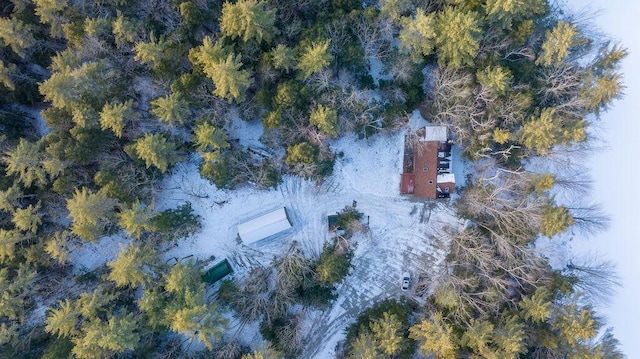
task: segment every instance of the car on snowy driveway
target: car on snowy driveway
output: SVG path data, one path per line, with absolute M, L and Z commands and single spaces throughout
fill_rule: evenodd
M 409 289 L 410 283 L 410 276 L 409 272 L 405 272 L 403 273 L 402 282 L 402 287 L 401 287 L 403 291 L 407 291 Z

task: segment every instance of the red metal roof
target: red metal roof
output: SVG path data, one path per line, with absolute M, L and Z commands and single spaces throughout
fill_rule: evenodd
M 434 141 L 429 141 L 427 142 L 423 142 L 416 147 L 414 157 L 414 166 L 413 170 L 414 178 L 414 196 L 422 198 L 436 198 L 437 195 L 436 186 L 438 158 L 438 142 Z
M 401 175 L 400 192 L 402 194 L 413 194 L 414 192 L 414 175 L 411 173 L 404 173 Z

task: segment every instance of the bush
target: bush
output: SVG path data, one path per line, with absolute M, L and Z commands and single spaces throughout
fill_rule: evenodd
M 320 256 L 314 267 L 316 274 L 317 272 L 318 283 L 322 285 L 332 285 L 340 282 L 347 276 L 351 266 L 351 260 L 353 256 L 353 252 L 349 250 L 341 254 L 336 253 L 336 241 L 332 243 L 326 243 Z
M 152 230 L 164 234 L 171 234 L 174 239 L 185 237 L 195 232 L 201 228 L 200 217 L 194 214 L 190 202 L 188 202 L 174 209 L 166 210 L 156 215 L 151 221 Z
M 386 313 L 396 317 L 402 324 L 400 330 L 402 340 L 400 353 L 394 356 L 396 358 L 411 358 L 415 350 L 414 340 L 408 338 L 408 333 L 410 325 L 409 317 L 411 313 L 417 309 L 416 303 L 408 302 L 404 297 L 399 300 L 393 299 L 387 299 L 362 312 L 355 322 L 346 329 L 345 348 L 345 357 L 348 357 L 351 351 L 351 346 L 361 334 L 370 333 L 372 323 L 374 323 L 382 319 Z M 376 348 L 379 352 L 381 348 Z

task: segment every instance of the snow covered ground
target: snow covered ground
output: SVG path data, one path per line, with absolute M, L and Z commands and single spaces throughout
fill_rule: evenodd
M 339 296 L 332 306 L 324 311 L 307 311 L 306 351 L 302 358 L 332 358 L 335 346 L 344 336 L 344 329 L 355 320 L 359 312 L 380 300 L 405 294 L 401 289 L 401 275 L 405 270 L 417 277 L 419 267 L 442 259 L 443 251 L 436 246 L 439 231 L 448 225 L 459 226 L 454 211 L 444 202 L 419 200 L 398 194 L 404 143 L 404 130 L 394 134 L 383 134 L 362 140 L 352 136 L 333 141 L 330 146 L 335 153 L 345 153 L 336 162 L 333 175 L 320 184 L 293 176 L 285 176 L 277 189 L 259 190 L 249 187 L 232 190 L 220 190 L 200 177 L 195 159 L 177 165 L 163 184 L 155 206 L 158 211 L 176 207 L 188 201 L 194 210 L 202 219 L 202 230 L 196 234 L 180 241 L 177 246 L 164 253 L 165 259 L 192 256 L 207 261 L 212 255 L 216 258 L 209 266 L 225 258 L 229 260 L 237 275 L 241 276 L 257 265 L 268 265 L 274 256 L 284 253 L 294 240 L 309 258 L 318 256 L 324 243 L 329 239 L 327 215 L 333 214 L 356 201 L 358 210 L 364 213 L 371 230 L 354 238 L 356 247 L 351 274 L 336 288 Z M 243 244 L 238 236 L 238 225 L 246 221 L 281 207 L 286 207 L 293 227 L 273 238 L 250 245 Z M 85 245 L 71 254 L 76 266 L 89 270 L 114 259 L 123 240 L 121 236 L 104 237 L 99 243 Z M 256 145 L 259 124 L 237 124 L 231 130 L 243 139 L 241 145 Z M 255 326 L 233 327 L 227 336 L 239 338 L 246 344 L 253 344 L 260 339 Z M 457 158 L 458 166 L 463 166 Z
M 220 190 L 199 177 L 196 163 L 183 163 L 175 168 L 172 175 L 165 183 L 157 204 L 157 210 L 174 207 L 187 201 L 191 202 L 195 212 L 202 217 L 203 229 L 165 254 L 167 258 L 193 255 L 204 260 L 213 255 L 218 260 L 228 258 L 238 275 L 242 275 L 255 265 L 268 264 L 274 256 L 283 253 L 294 240 L 310 258 L 317 256 L 330 236 L 327 230 L 327 215 L 334 214 L 355 200 L 360 211 L 364 213 L 369 223 L 370 232 L 357 237 L 353 271 L 338 288 L 339 297 L 330 309 L 309 315 L 308 350 L 303 356 L 310 358 L 330 358 L 335 345 L 344 336 L 343 329 L 356 318 L 358 313 L 379 300 L 401 295 L 400 284 L 402 272 L 415 270 L 426 258 L 439 258 L 441 254 L 433 245 L 437 230 L 457 222 L 452 210 L 439 201 L 422 201 L 399 195 L 399 188 L 404 132 L 391 135 L 381 135 L 365 140 L 347 137 L 335 141 L 330 145 L 335 153 L 344 152 L 344 156 L 337 160 L 333 175 L 321 184 L 287 175 L 278 188 L 266 191 L 247 187 L 235 190 Z M 287 208 L 293 227 L 274 238 L 248 246 L 240 242 L 237 233 L 238 224 L 283 206 Z M 255 335 L 235 334 L 250 341 Z

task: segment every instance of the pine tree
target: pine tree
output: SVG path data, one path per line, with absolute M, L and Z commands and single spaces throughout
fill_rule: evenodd
M 4 87 L 11 91 L 15 90 L 15 85 L 12 79 L 12 76 L 15 72 L 17 68 L 15 64 L 9 63 L 5 64 L 1 59 L 0 62 L 0 84 L 4 85 Z
M 139 240 L 143 231 L 151 231 L 153 228 L 151 221 L 153 215 L 151 206 L 143 206 L 138 199 L 130 207 L 122 208 L 117 215 L 119 219 L 119 224 L 125 231 L 128 235 Z
M 47 254 L 61 265 L 64 265 L 67 261 L 70 250 L 68 246 L 71 235 L 71 233 L 67 231 L 59 231 L 54 234 L 46 243 L 44 249 Z
M 78 322 L 78 316 L 72 302 L 67 299 L 58 302 L 57 308 L 50 309 L 45 320 L 45 330 L 49 333 L 59 337 L 68 338 L 74 336 L 77 332 L 76 326 Z
M 25 208 L 16 209 L 14 213 L 12 218 L 12 222 L 18 230 L 29 233 L 34 234 L 38 231 L 38 227 L 42 224 L 42 214 L 39 212 L 41 205 L 39 201 L 36 206 L 30 205 Z
M 180 92 L 174 92 L 166 96 L 157 98 L 151 102 L 152 109 L 151 112 L 162 121 L 170 125 L 176 125 L 174 124 L 184 125 L 191 112 L 189 105 Z
M 434 354 L 437 359 L 452 359 L 456 358 L 456 346 L 454 340 L 452 327 L 443 321 L 442 314 L 437 311 L 432 320 L 423 320 L 410 328 L 409 338 L 416 340 L 418 343 L 418 349 L 421 355 L 428 357 L 429 355 Z
M 20 188 L 20 187 L 15 184 L 5 190 L 0 190 L 0 210 L 4 211 L 8 213 L 13 213 L 16 208 L 20 206 L 20 201 L 24 194 Z
M 67 200 L 67 208 L 69 211 L 69 215 L 73 220 L 71 226 L 72 232 L 79 237 L 90 241 L 95 240 L 101 235 L 110 221 L 116 205 L 117 201 L 108 197 L 101 191 L 95 193 L 84 187 L 81 189 L 76 189 L 72 198 Z
M 269 59 L 274 68 L 276 69 L 285 71 L 287 73 L 295 67 L 295 50 L 283 44 L 279 44 L 269 52 Z
M 476 73 L 476 77 L 479 84 L 491 92 L 495 96 L 500 96 L 505 94 L 510 89 L 513 77 L 509 70 L 499 66 L 490 66 Z
M 7 165 L 5 170 L 8 175 L 17 175 L 17 181 L 28 188 L 35 184 L 36 185 L 42 187 L 48 184 L 50 178 L 54 178 L 61 174 L 64 167 L 60 161 L 52 158 L 47 158 L 46 154 L 42 151 L 43 144 L 42 140 L 37 142 L 31 142 L 21 137 L 18 145 L 13 149 L 6 152 L 2 159 Z
M 317 156 L 318 150 L 315 146 L 307 142 L 302 142 L 287 148 L 287 155 L 285 160 L 288 165 L 303 164 L 311 164 L 315 162 Z
M 378 346 L 372 334 L 365 330 L 362 330 L 351 345 L 349 358 L 358 359 L 378 359 L 381 357 L 378 352 L 377 349 Z
M 169 57 L 168 54 L 171 43 L 167 40 L 163 38 L 158 39 L 152 36 L 151 35 L 150 42 L 137 42 L 134 47 L 135 55 L 134 59 L 146 65 L 150 66 L 155 70 L 159 70 L 163 65 L 169 61 Z
M 498 359 L 497 355 L 489 346 L 492 340 L 494 327 L 492 323 L 486 320 L 476 319 L 472 319 L 468 327 L 461 338 L 461 344 L 472 349 L 474 353 L 478 354 L 480 357 L 488 359 Z
M 118 138 L 122 138 L 125 119 L 130 118 L 134 115 L 132 108 L 133 100 L 129 100 L 124 103 L 114 102 L 105 104 L 100 113 L 100 123 L 102 130 L 110 129 Z
M 330 138 L 334 138 L 338 135 L 337 112 L 333 109 L 319 104 L 316 110 L 313 111 L 310 116 L 310 123 L 318 128 L 322 132 Z
M 68 6 L 69 0 L 34 0 L 33 2 L 35 6 L 35 14 L 40 17 L 40 21 L 41 23 L 50 25 L 50 32 L 53 37 L 62 37 L 63 35 L 62 26 L 63 22 L 61 14 L 64 9 Z
M 254 352 L 249 354 L 244 354 L 241 359 L 280 359 L 284 358 L 284 355 L 270 347 L 266 347 L 268 348 L 258 349 L 254 350 Z
M 534 322 L 545 322 L 550 316 L 552 308 L 552 302 L 550 293 L 544 288 L 538 288 L 531 297 L 525 296 L 518 304 L 522 310 L 521 313 L 524 319 L 533 321 Z
M 411 55 L 414 60 L 419 60 L 424 56 L 432 55 L 434 49 L 436 33 L 435 23 L 436 21 L 435 13 L 426 14 L 422 8 L 417 8 L 415 18 L 406 18 L 402 19 L 402 27 L 398 36 L 399 44 L 399 48 L 402 53 Z
M 518 317 L 513 316 L 508 318 L 501 325 L 496 328 L 493 339 L 494 344 L 499 348 L 500 358 L 517 358 L 526 351 L 525 331 L 525 327 Z
M 520 22 L 524 19 L 530 19 L 537 16 L 543 15 L 547 9 L 546 2 L 543 0 L 487 0 L 484 6 L 485 11 L 490 22 L 506 29 L 510 29 L 514 23 Z
M 138 23 L 122 15 L 122 13 L 117 9 L 117 15 L 115 20 L 113 20 L 112 26 L 112 30 L 114 37 L 115 43 L 118 48 L 123 48 L 125 45 L 134 43 L 135 41 L 140 27 Z M 144 54 L 144 49 L 140 52 Z M 146 54 L 141 56 L 146 57 Z M 141 61 L 147 61 L 145 60 L 138 60 Z
M 152 166 L 156 167 L 162 172 L 166 172 L 169 166 L 177 163 L 178 159 L 176 152 L 176 145 L 174 142 L 167 140 L 162 134 L 152 134 L 148 133 L 143 137 L 137 139 L 134 144 L 135 151 L 138 157 L 143 160 L 148 168 Z
M 578 36 L 578 32 L 576 26 L 565 22 L 559 21 L 552 30 L 547 31 L 545 40 L 542 45 L 542 51 L 535 63 L 545 66 L 557 66 L 561 64 L 569 54 L 571 47 L 573 47 L 576 42 L 576 37 Z
M 302 49 L 297 68 L 301 71 L 302 78 L 307 79 L 313 74 L 321 71 L 333 61 L 333 55 L 328 51 L 330 42 L 329 39 L 321 42 L 314 42 L 306 46 Z
M 189 336 L 192 341 L 197 337 L 201 341 L 210 349 L 213 344 L 211 337 L 219 339 L 227 321 L 218 313 L 216 303 L 205 303 L 205 286 L 198 268 L 191 262 L 183 263 L 179 261 L 165 278 L 165 289 L 171 296 L 164 311 L 166 325 L 173 330 Z M 157 300 L 153 300 L 147 303 L 150 307 L 163 303 Z
M 205 37 L 203 41 L 203 45 L 191 50 L 189 57 L 194 65 L 200 66 L 204 72 L 213 82 L 215 87 L 214 91 L 214 95 L 226 99 L 230 102 L 234 100 L 238 102 L 242 102 L 246 96 L 246 91 L 253 81 L 250 71 L 240 69 L 243 65 L 240 59 L 241 57 L 233 54 L 230 48 L 223 46 L 220 40 L 214 46 L 210 37 Z
M 115 282 L 117 286 L 121 287 L 130 286 L 135 288 L 148 282 L 150 277 L 148 265 L 153 263 L 155 259 L 154 255 L 147 250 L 143 249 L 139 246 L 131 243 L 128 247 L 121 247 L 120 251 L 117 257 L 113 262 L 109 262 L 107 265 L 111 270 L 108 276 L 109 279 Z
M 99 287 L 90 292 L 85 292 L 81 294 L 74 304 L 77 312 L 85 318 L 91 318 L 98 317 L 100 313 L 105 312 L 105 307 L 109 305 L 115 297 L 115 296 L 104 291 L 103 287 Z
M 564 231 L 574 223 L 574 218 L 566 207 L 560 206 L 546 205 L 543 211 L 540 227 L 540 233 L 550 238 Z
M 10 321 L 17 320 L 24 315 L 27 303 L 26 300 L 31 297 L 38 288 L 34 283 L 37 273 L 36 271 L 30 264 L 20 263 L 17 270 L 13 271 L 11 278 L 8 267 L 0 268 L 0 318 L 5 317 Z
M 102 357 L 110 357 L 110 354 L 123 352 L 128 349 L 133 350 L 140 339 L 140 335 L 137 332 L 138 324 L 133 313 L 125 313 L 119 316 L 110 316 L 106 322 L 99 319 L 93 318 L 82 325 L 82 335 L 72 338 L 74 345 L 72 351 L 74 356 L 80 359 L 90 359 Z
M 254 39 L 259 43 L 263 41 L 270 42 L 276 32 L 275 24 L 276 14 L 276 10 L 266 9 L 267 2 L 252 0 L 240 0 L 234 3 L 228 2 L 223 3 L 222 14 L 220 20 L 220 29 L 224 36 L 230 37 L 233 39 L 240 38 L 245 42 Z
M 214 314 L 212 309 L 216 306 L 212 303 L 208 305 L 200 305 L 181 308 L 172 313 L 170 328 L 175 331 L 188 336 L 193 340 L 197 337 L 199 341 L 203 342 L 207 348 L 212 349 L 213 345 L 211 337 L 218 339 L 222 336 L 222 324 L 226 322 L 218 314 Z
M 0 39 L 4 42 L 4 46 L 8 46 L 18 55 L 23 58 L 27 57 L 28 50 L 36 44 L 36 41 L 32 34 L 33 30 L 31 25 L 25 23 L 15 17 L 10 17 L 8 18 L 0 18 Z
M 546 155 L 553 146 L 561 142 L 560 125 L 554 109 L 546 108 L 542 112 L 538 118 L 533 117 L 523 125 L 519 133 L 520 141 L 527 147 L 535 150 L 542 155 Z
M 589 306 L 583 307 L 576 303 L 571 301 L 566 304 L 556 307 L 552 315 L 552 328 L 560 338 L 562 343 L 568 347 L 575 348 L 584 343 L 587 343 L 597 335 L 599 324 L 598 320 L 594 316 L 593 310 Z
M 396 315 L 389 312 L 383 312 L 382 317 L 370 323 L 371 332 L 379 350 L 385 355 L 391 357 L 399 353 L 402 348 L 403 338 L 401 330 L 402 326 L 402 322 L 398 319 Z
M 435 41 L 439 64 L 456 69 L 463 66 L 472 65 L 477 52 L 479 48 L 480 37 L 482 33 L 480 27 L 479 15 L 475 12 L 467 12 L 451 6 L 447 6 L 438 16 L 435 23 L 436 31 Z
M 221 130 L 207 122 L 203 122 L 196 126 L 194 130 L 193 141 L 196 147 L 196 150 L 200 152 L 210 151 L 214 151 L 222 149 L 226 149 L 230 147 L 226 134 Z

